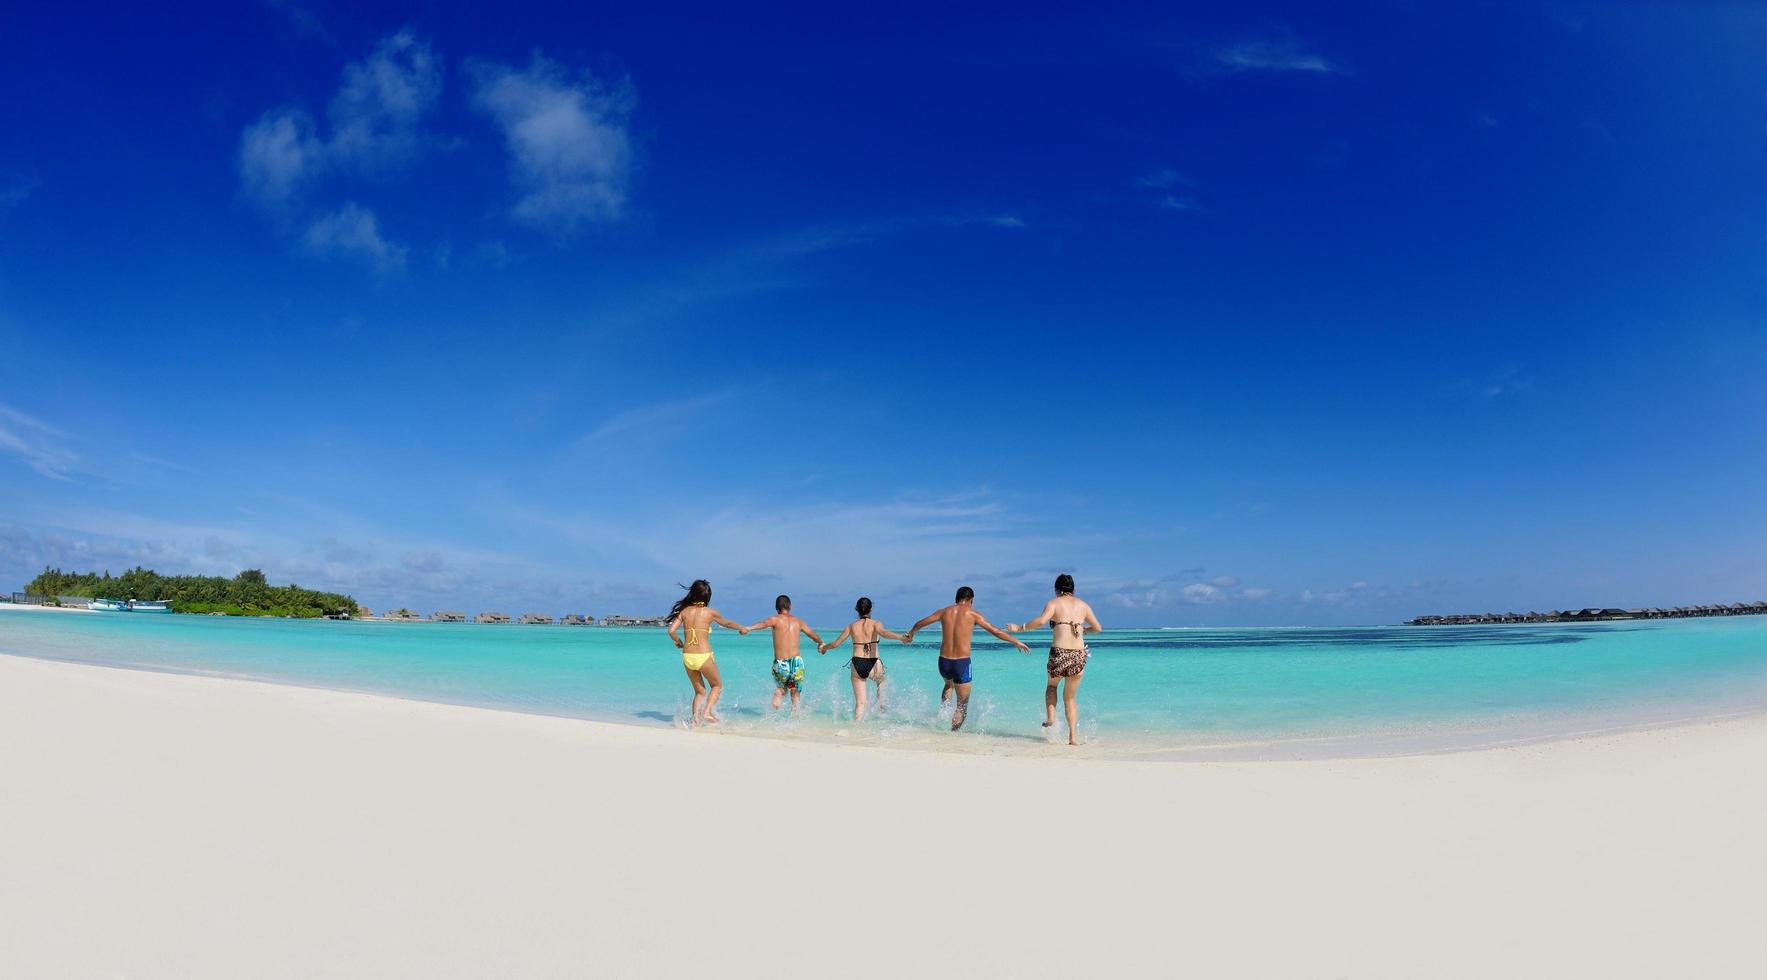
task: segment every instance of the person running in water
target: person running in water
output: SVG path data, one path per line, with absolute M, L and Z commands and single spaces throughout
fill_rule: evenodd
M 709 640 L 709 630 L 714 623 L 746 635 L 748 629 L 724 617 L 708 605 L 712 594 L 709 582 L 702 579 L 693 581 L 684 597 L 675 603 L 667 617 L 669 637 L 681 651 L 686 672 L 694 691 L 692 721 L 694 725 L 719 722 L 714 707 L 721 696 L 723 685 Z M 684 629 L 685 641 L 677 632 Z
M 766 628 L 772 630 L 774 659 L 772 671 L 776 686 L 771 708 L 776 711 L 781 707 L 783 695 L 789 689 L 793 716 L 798 712 L 806 666 L 799 652 L 800 635 L 806 636 L 821 648 L 823 641 L 808 625 L 791 613 L 791 598 L 780 594 L 776 599 L 776 614 L 749 627 L 744 632 Z
M 850 675 L 855 699 L 854 722 L 863 720 L 867 705 L 867 679 L 875 684 L 878 712 L 884 712 L 884 687 L 887 679 L 878 649 L 879 637 L 907 642 L 907 637 L 887 629 L 871 618 L 872 602 L 868 597 L 860 597 L 854 607 L 859 619 L 850 624 L 831 642 L 820 646 L 819 651 L 825 655 L 829 650 L 839 648 L 850 636 L 854 644 L 854 653 L 850 660 Z
M 1089 657 L 1089 650 L 1083 638 L 1086 631 L 1100 632 L 1103 628 L 1089 604 L 1074 595 L 1075 585 L 1071 575 L 1064 573 L 1055 578 L 1055 597 L 1048 602 L 1037 617 L 1023 624 L 1008 624 L 1006 629 L 1013 633 L 1039 628 L 1048 622 L 1053 634 L 1047 665 L 1048 679 L 1045 696 L 1046 718 L 1044 728 L 1053 728 L 1056 718 L 1057 685 L 1061 685 L 1070 745 L 1077 745 L 1077 694 Z
M 956 591 L 954 603 L 926 616 L 910 629 L 904 642 L 912 643 L 914 636 L 919 630 L 936 622 L 940 623 L 942 634 L 938 668 L 944 682 L 941 703 L 957 695 L 951 726 L 952 731 L 960 729 L 966 717 L 972 688 L 971 644 L 974 628 L 980 628 L 1018 648 L 1021 652 L 1030 653 L 1030 648 L 1017 639 L 992 625 L 973 605 L 974 593 L 970 587 L 964 585 Z

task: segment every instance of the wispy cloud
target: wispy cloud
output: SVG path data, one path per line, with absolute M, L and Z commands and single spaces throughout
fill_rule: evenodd
M 495 122 L 504 136 L 513 183 L 519 195 L 510 214 L 523 224 L 567 234 L 587 222 L 617 220 L 623 213 L 634 165 L 632 142 L 627 127 L 636 98 L 625 80 L 606 85 L 585 71 L 573 73 L 536 52 L 526 69 L 484 61 L 468 64 L 476 85 L 472 105 Z
M 1294 39 L 1284 38 L 1272 40 L 1249 40 L 1223 46 L 1214 50 L 1213 59 L 1216 65 L 1224 70 L 1236 72 L 1262 71 L 1267 72 L 1292 72 L 1318 74 L 1339 74 L 1346 70 L 1344 66 L 1306 48 Z
M 1178 186 L 1195 187 L 1197 182 L 1173 168 L 1160 168 L 1142 174 L 1134 179 L 1135 186 L 1146 189 L 1167 190 Z
M 336 211 L 320 216 L 309 225 L 303 237 L 304 245 L 315 254 L 344 256 L 364 262 L 381 274 L 389 274 L 404 268 L 407 254 L 407 248 L 388 241 L 380 234 L 377 216 L 371 211 L 351 201 Z
M 1452 384 L 1450 391 L 1458 397 L 1469 397 L 1485 401 L 1491 401 L 1515 395 L 1530 388 L 1534 380 L 1515 365 L 1505 365 L 1482 376 L 1466 377 Z
M 295 108 L 281 108 L 267 112 L 243 131 L 238 154 L 238 164 L 243 193 L 266 211 L 282 214 L 296 207 L 322 171 L 326 161 L 326 147 L 316 134 L 312 119 L 306 112 Z
M 643 433 L 647 439 L 684 431 L 692 421 L 714 406 L 727 402 L 736 395 L 734 389 L 691 398 L 669 401 L 625 409 L 615 413 L 572 444 L 574 451 L 598 447 L 633 433 Z
M 1147 201 L 1157 210 L 1172 212 L 1198 212 L 1204 209 L 1190 192 L 1199 186 L 1197 181 L 1172 168 L 1160 168 L 1137 175 L 1131 182 L 1139 197 Z
M 0 185 L 0 219 L 29 198 L 36 186 L 36 180 L 18 180 Z
M 329 135 L 323 134 L 312 116 L 298 105 L 272 108 L 241 132 L 237 163 L 243 195 L 288 230 L 309 210 L 309 200 L 325 182 L 342 175 L 382 176 L 409 165 L 426 148 L 440 142 L 424 132 L 423 123 L 436 107 L 442 88 L 441 64 L 431 48 L 406 29 L 382 39 L 366 59 L 347 65 L 328 111 Z M 402 267 L 406 248 L 387 241 L 372 210 L 352 202 L 306 222 L 301 238 L 311 252 L 366 259 L 371 267 L 383 273 Z
M 367 172 L 383 172 L 409 163 L 430 140 L 422 129 L 423 120 L 435 108 L 442 90 L 441 64 L 428 44 L 418 41 L 407 28 L 382 40 L 368 58 L 346 66 L 340 88 L 328 107 L 332 134 L 327 150 L 338 166 L 358 168 Z
M 1213 606 L 1239 601 L 1255 601 L 1270 598 L 1273 594 L 1272 589 L 1242 586 L 1238 576 L 1221 574 L 1205 579 L 1205 569 L 1191 568 L 1160 579 L 1107 583 L 1103 594 L 1105 602 L 1123 609 L 1139 611 L 1171 610 L 1186 606 Z
M 76 459 L 75 454 L 66 446 L 64 433 L 40 419 L 6 405 L 0 403 L 0 451 L 18 457 L 38 473 L 49 478 L 66 481 L 71 479 L 70 470 Z
M 1356 581 L 1345 587 L 1319 591 L 1308 589 L 1299 593 L 1299 600 L 1304 603 L 1331 605 L 1339 605 L 1347 603 L 1361 596 L 1368 588 L 1368 583 L 1364 581 Z

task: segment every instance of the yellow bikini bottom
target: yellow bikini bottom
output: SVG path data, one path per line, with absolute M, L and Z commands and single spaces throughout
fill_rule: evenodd
M 700 671 L 705 663 L 713 657 L 713 651 L 705 651 L 703 652 L 682 652 L 684 666 L 689 670 Z

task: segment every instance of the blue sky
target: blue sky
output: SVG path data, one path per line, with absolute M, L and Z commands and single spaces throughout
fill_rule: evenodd
M 677 581 L 709 576 L 726 611 L 758 618 L 784 590 L 816 621 L 838 622 L 865 592 L 888 623 L 918 615 L 967 582 L 996 619 L 1033 613 L 1057 570 L 1072 570 L 1108 624 L 1386 623 L 1421 613 L 1767 599 L 1767 9 L 1743 4 L 1413 4 L 1124 6 L 983 13 L 917 5 L 675 9 L 279 3 L 180 6 L 178 16 L 106 5 L 9 5 L 0 30 L 0 583 L 14 588 L 42 567 L 265 572 L 387 607 L 650 613 L 666 607 Z

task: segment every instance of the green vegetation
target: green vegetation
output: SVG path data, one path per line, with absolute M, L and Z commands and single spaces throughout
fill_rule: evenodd
M 276 586 L 268 584 L 262 571 L 250 568 L 229 579 L 217 576 L 164 576 L 138 566 L 113 578 L 109 573 L 67 573 L 49 567 L 28 583 L 23 591 L 48 596 L 69 596 L 169 602 L 174 610 L 181 613 L 220 613 L 228 615 L 309 618 L 340 614 L 356 615 L 357 603 L 349 596 L 304 589 L 296 585 Z

